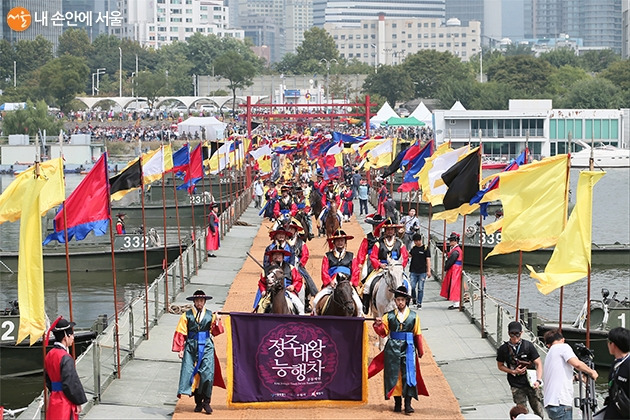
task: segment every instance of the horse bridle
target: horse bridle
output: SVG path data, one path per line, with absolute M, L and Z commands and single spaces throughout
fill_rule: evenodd
M 349 303 L 353 303 L 354 304 L 352 297 L 347 301 L 339 302 L 341 301 L 337 300 L 335 294 L 333 289 L 332 300 L 337 304 L 342 307 L 346 307 L 344 306 Z M 336 289 L 342 282 L 346 282 L 349 283 L 349 279 L 345 278 L 344 278 L 340 280 L 338 280 L 336 285 L 334 289 L 336 290 Z

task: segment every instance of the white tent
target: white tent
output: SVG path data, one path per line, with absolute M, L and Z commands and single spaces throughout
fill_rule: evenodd
M 466 108 L 462 105 L 460 101 L 456 101 L 450 110 L 453 111 L 466 111 Z
M 384 104 L 374 117 L 370 118 L 370 123 L 378 126 L 383 122 L 387 121 L 389 118 L 393 117 L 400 118 L 386 101 Z
M 185 132 L 194 137 L 196 132 L 200 139 L 204 139 L 203 133 L 205 132 L 205 140 L 215 140 L 224 138 L 224 132 L 227 124 L 223 123 L 214 117 L 191 117 L 178 124 L 178 135 L 182 136 Z
M 414 117 L 418 120 L 425 123 L 427 127 L 428 126 L 432 128 L 433 122 L 432 114 L 423 102 L 421 101 L 414 111 L 411 113 L 409 117 Z

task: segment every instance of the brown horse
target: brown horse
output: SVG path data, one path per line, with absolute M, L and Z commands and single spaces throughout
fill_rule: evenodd
M 267 289 L 267 296 L 263 297 L 256 308 L 256 313 L 290 314 L 295 314 L 293 307 L 290 303 L 289 299 L 286 295 L 284 272 L 282 268 L 277 267 L 272 269 L 266 277 Z
M 313 188 L 310 193 L 309 197 L 309 201 L 312 211 L 313 216 L 316 218 L 320 215 L 323 208 L 322 205 L 322 196 L 320 192 L 315 188 Z
M 353 288 L 348 278 L 344 276 L 338 276 L 339 280 L 334 289 L 332 294 L 322 297 L 318 304 L 317 303 L 316 313 L 321 315 L 338 316 L 358 316 L 358 311 L 353 298 Z
M 326 215 L 324 222 L 324 228 L 327 238 L 333 236 L 336 231 L 340 228 L 340 221 L 338 215 L 338 209 L 336 201 L 331 201 L 330 206 Z

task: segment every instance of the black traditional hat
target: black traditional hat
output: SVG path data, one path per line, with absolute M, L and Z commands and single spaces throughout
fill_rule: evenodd
M 382 223 L 384 219 L 379 213 L 374 214 L 366 215 L 365 222 L 374 226 L 376 226 Z
M 413 297 L 408 293 L 407 289 L 403 284 L 396 289 L 390 289 L 390 291 L 394 293 L 395 298 L 400 297 L 404 297 L 410 299 Z
M 396 229 L 404 227 L 404 225 L 402 224 L 397 224 L 392 221 L 391 218 L 387 218 L 381 225 L 381 226 L 383 229 L 392 228 L 396 228 Z
M 460 240 L 460 235 L 455 232 L 452 232 L 448 238 L 449 243 L 451 241 L 459 242 Z
M 354 239 L 354 237 L 350 235 L 348 235 L 341 229 L 337 229 L 333 235 L 329 237 L 328 236 L 328 241 L 332 243 L 335 239 L 339 239 L 342 238 L 348 240 Z
M 115 216 L 118 217 L 122 217 L 126 216 L 126 213 L 122 212 L 117 213 Z
M 205 292 L 201 290 L 198 290 L 194 292 L 192 296 L 187 297 L 186 300 L 191 301 L 193 301 L 198 298 L 203 298 L 207 301 L 208 300 L 210 300 L 214 297 L 205 294 Z
M 284 257 L 292 255 L 291 254 L 291 252 L 283 248 L 279 248 L 275 243 L 271 248 L 265 251 L 265 256 L 270 256 L 273 254 L 278 253 L 282 253 Z
M 70 330 L 71 333 L 72 329 L 76 324 L 75 322 L 70 322 L 64 318 L 60 318 L 52 330 L 54 332 L 58 332 Z M 67 332 L 66 335 L 68 335 Z
M 287 230 L 283 227 L 279 227 L 279 228 L 275 230 L 271 230 L 269 233 L 269 235 L 272 240 L 275 239 L 276 235 L 279 233 L 283 233 L 288 237 L 286 238 L 290 238 L 293 236 L 292 232 L 291 232 Z

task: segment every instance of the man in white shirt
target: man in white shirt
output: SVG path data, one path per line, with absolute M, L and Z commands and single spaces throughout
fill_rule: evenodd
M 598 374 L 595 370 L 590 368 L 583 362 L 579 360 L 569 345 L 565 343 L 564 337 L 558 329 L 545 332 L 544 341 L 549 350 L 544 365 L 543 378 L 544 406 L 551 420 L 572 420 L 573 392 L 573 369 L 583 372 L 590 376 L 596 381 Z

